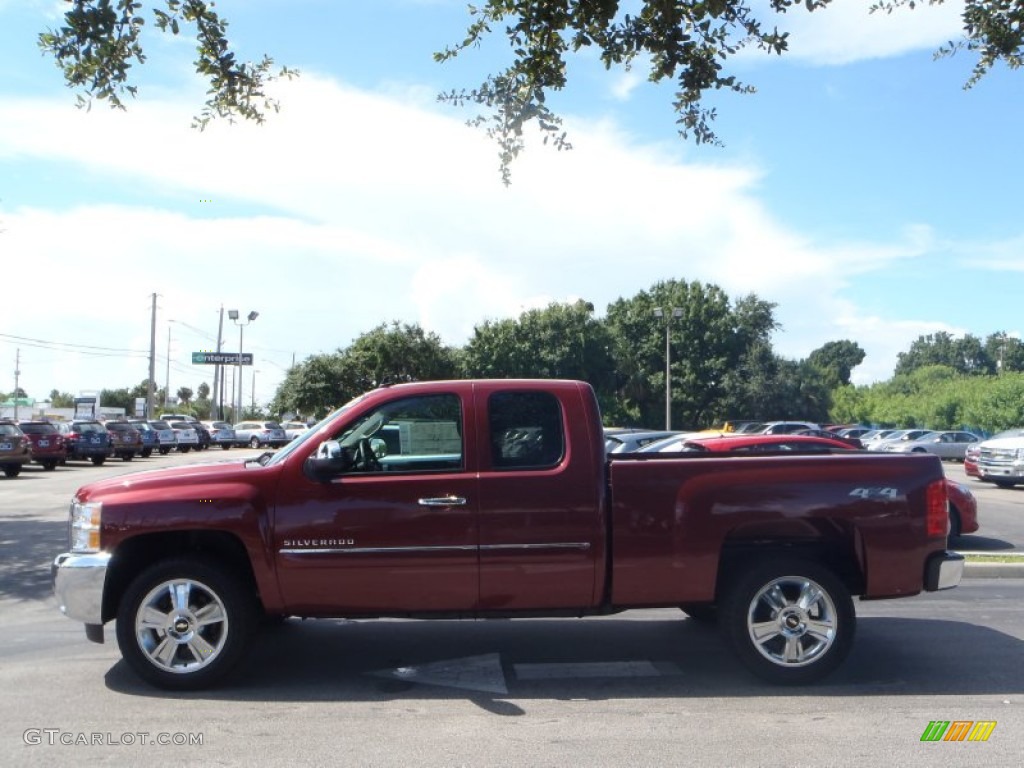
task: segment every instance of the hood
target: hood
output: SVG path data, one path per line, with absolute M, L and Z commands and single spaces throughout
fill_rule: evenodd
M 76 495 L 83 502 L 100 496 L 106 498 L 126 493 L 167 488 L 225 482 L 240 480 L 249 473 L 266 469 L 250 459 L 247 465 L 244 459 L 231 459 L 219 461 L 199 463 L 181 466 L 141 471 L 94 482 L 79 488 Z
M 980 443 L 979 447 L 982 449 L 1024 449 L 1024 437 L 1007 437 L 1009 438 L 991 439 Z

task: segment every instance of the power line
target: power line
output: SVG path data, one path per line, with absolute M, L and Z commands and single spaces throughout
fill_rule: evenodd
M 66 348 L 77 350 L 101 350 L 107 352 L 112 352 L 138 354 L 143 354 L 148 355 L 148 351 L 130 349 L 128 348 L 115 348 L 92 345 L 75 344 L 45 340 L 0 333 L 0 337 L 10 339 L 14 339 L 20 342 L 32 342 L 38 345 L 50 345 L 52 349 Z

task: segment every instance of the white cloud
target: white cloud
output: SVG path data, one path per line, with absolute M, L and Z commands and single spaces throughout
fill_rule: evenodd
M 937 5 L 919 2 L 915 9 L 902 8 L 889 13 L 868 11 L 872 3 L 861 0 L 835 0 L 824 9 L 810 13 L 799 7 L 776 17 L 779 30 L 790 32 L 788 57 L 823 65 L 841 65 L 860 60 L 890 57 L 917 50 L 931 50 L 963 34 L 963 0 L 953 0 Z
M 773 218 L 756 195 L 761 171 L 753 167 L 683 163 L 677 146 L 637 145 L 607 123 L 573 122 L 573 152 L 557 153 L 535 144 L 516 162 L 512 188 L 499 184 L 496 147 L 457 120 L 394 98 L 370 95 L 310 73 L 286 87 L 283 109 L 262 127 L 216 124 L 202 135 L 189 129 L 190 104 L 145 101 L 126 113 L 81 113 L 63 103 L 9 99 L 0 104 L 0 153 L 7 158 L 46 160 L 87 171 L 90 187 L 71 191 L 83 203 L 54 209 L 16 204 L 16 189 L 6 199 L 0 261 L 26 265 L 22 279 L 83 299 L 56 302 L 44 313 L 31 292 L 13 295 L 0 304 L 0 326 L 13 335 L 140 350 L 149 348 L 149 295 L 160 293 L 159 355 L 166 353 L 166 317 L 215 333 L 219 306 L 262 313 L 245 335 L 247 349 L 256 350 L 261 400 L 267 400 L 291 359 L 340 348 L 382 321 L 418 322 L 454 345 L 463 343 L 479 321 L 516 315 L 525 308 L 582 297 L 599 308 L 670 278 L 714 282 L 736 297 L 751 292 L 779 304 L 779 352 L 800 358 L 829 339 L 854 338 L 868 349 L 871 378 L 889 376 L 897 352 L 918 335 L 917 327 L 894 330 L 885 318 L 863 317 L 841 298 L 850 278 L 926 252 L 930 233 L 915 229 L 897 243 L 815 244 Z M 70 365 L 59 355 L 36 350 L 23 365 L 25 388 L 32 393 L 134 384 L 146 376 L 144 358 L 78 358 Z M 173 326 L 171 386 L 196 386 L 205 372 L 187 366 L 188 352 L 209 347 L 209 340 Z M 228 350 L 236 330 L 227 324 Z

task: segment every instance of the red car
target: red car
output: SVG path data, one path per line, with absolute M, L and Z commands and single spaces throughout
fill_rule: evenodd
M 972 477 L 977 478 L 981 477 L 977 462 L 981 451 L 980 442 L 968 446 L 966 450 L 963 465 L 966 475 Z
M 47 421 L 23 421 L 18 425 L 31 442 L 33 461 L 42 465 L 45 470 L 54 470 L 58 464 L 64 463 L 66 456 L 65 440 L 54 425 Z
M 734 435 L 722 437 L 684 439 L 671 444 L 666 441 L 661 444 L 666 451 L 701 451 L 743 453 L 828 453 L 837 450 L 852 450 L 851 445 L 839 439 L 804 435 L 756 435 Z M 977 518 L 977 502 L 969 488 L 962 484 L 946 478 L 951 537 L 976 532 L 980 529 Z M 653 453 L 655 445 L 647 449 Z

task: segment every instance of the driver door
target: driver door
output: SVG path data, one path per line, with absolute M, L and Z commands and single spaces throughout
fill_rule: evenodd
M 357 458 L 356 465 L 327 482 L 315 482 L 301 474 L 280 498 L 276 513 L 274 543 L 280 587 L 290 613 L 310 615 L 332 615 L 474 610 L 479 602 L 478 523 L 477 479 L 466 459 L 467 436 L 461 397 L 451 392 L 398 398 L 382 404 L 332 436 Z M 373 446 L 375 457 L 368 459 L 364 454 Z

